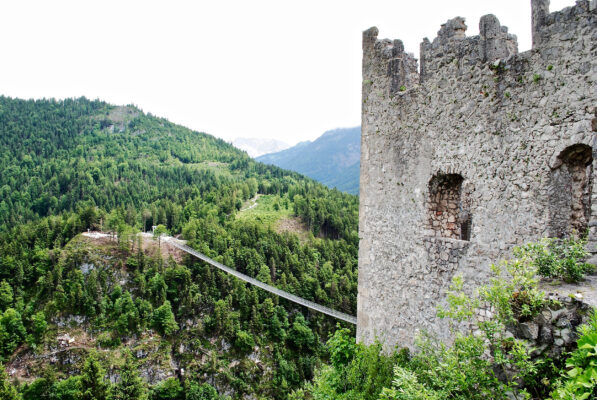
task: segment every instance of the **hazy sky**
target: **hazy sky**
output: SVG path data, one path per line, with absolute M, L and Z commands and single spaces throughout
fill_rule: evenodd
M 477 35 L 480 15 L 493 13 L 518 36 L 520 51 L 530 49 L 530 0 L 471 0 L 385 1 L 319 0 L 161 1 L 18 0 L 0 2 L 0 33 L 2 48 L 0 67 L 0 94 L 23 98 L 87 96 L 118 104 L 136 104 L 145 111 L 228 140 L 238 137 L 276 138 L 291 143 L 315 138 L 329 128 L 360 125 L 361 53 L 361 31 L 376 25 L 382 37 L 403 39 L 407 51 L 417 54 L 422 37 L 434 38 L 441 24 L 451 17 L 462 16 L 467 19 L 468 35 Z M 551 0 L 551 11 L 575 4 L 573 0 Z

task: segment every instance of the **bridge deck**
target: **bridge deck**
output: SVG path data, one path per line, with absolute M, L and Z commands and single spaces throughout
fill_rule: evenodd
M 332 309 L 302 298 L 272 286 L 250 277 L 220 263 L 195 250 L 173 238 L 168 238 L 164 240 L 178 248 L 231 275 L 232 275 L 248 283 L 293 302 L 311 309 L 350 323 L 356 325 L 357 322 L 356 317 Z

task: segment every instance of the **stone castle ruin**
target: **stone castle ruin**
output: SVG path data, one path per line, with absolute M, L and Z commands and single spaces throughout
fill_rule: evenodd
M 453 276 L 460 273 L 471 288 L 487 282 L 490 264 L 510 255 L 512 247 L 544 237 L 559 237 L 589 231 L 589 251 L 597 251 L 597 179 L 593 179 L 596 152 L 597 60 L 597 0 L 579 0 L 575 6 L 549 14 L 549 0 L 532 0 L 533 50 L 518 54 L 516 37 L 491 14 L 480 18 L 480 36 L 467 37 L 464 18 L 455 18 L 442 25 L 437 38 L 423 41 L 420 51 L 420 72 L 415 57 L 406 53 L 400 40 L 377 39 L 378 29 L 372 28 L 363 33 L 363 80 L 358 317 L 357 337 L 368 344 L 378 336 L 388 346 L 411 346 L 418 331 L 425 330 L 446 338 L 449 331 L 446 322 L 436 319 L 436 307 L 443 302 Z

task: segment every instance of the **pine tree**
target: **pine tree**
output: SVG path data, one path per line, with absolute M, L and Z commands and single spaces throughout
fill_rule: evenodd
M 125 357 L 125 363 L 120 373 L 120 381 L 114 386 L 112 398 L 114 400 L 139 400 L 146 399 L 146 390 L 135 366 L 132 354 L 127 351 Z
M 19 400 L 20 398 L 17 392 L 15 387 L 9 382 L 8 376 L 2 364 L 0 364 L 0 399 L 5 400 Z
M 92 353 L 87 358 L 83 367 L 81 377 L 81 387 L 83 395 L 82 400 L 107 400 L 109 389 L 109 384 L 105 382 L 104 376 L 105 372 L 98 360 L 96 355 Z
M 186 400 L 217 400 L 219 397 L 217 391 L 212 386 L 207 383 L 201 384 L 196 383 L 198 382 L 192 382 L 185 385 Z
M 7 308 L 12 304 L 13 300 L 13 290 L 10 284 L 4 280 L 0 283 L 0 307 L 3 311 Z
M 8 356 L 24 341 L 26 334 L 26 330 L 22 322 L 21 314 L 12 308 L 8 308 L 0 317 L 0 347 L 3 356 Z
M 163 335 L 168 336 L 175 332 L 178 328 L 178 324 L 176 323 L 174 314 L 173 314 L 170 302 L 167 299 L 162 305 L 155 310 L 152 318 L 153 326 L 159 333 Z

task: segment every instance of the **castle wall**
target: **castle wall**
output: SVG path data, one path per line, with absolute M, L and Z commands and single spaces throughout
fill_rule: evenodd
M 363 91 L 362 120 L 358 318 L 357 337 L 368 344 L 378 336 L 389 350 L 396 345 L 411 347 L 417 333 L 424 329 L 447 339 L 447 325 L 435 317 L 437 305 L 442 303 L 453 276 L 460 273 L 471 288 L 487 283 L 490 264 L 510 255 L 513 246 L 543 237 L 570 231 L 573 226 L 589 226 L 593 240 L 597 239 L 597 189 L 591 175 L 595 160 L 588 165 L 563 162 L 570 145 L 588 146 L 595 156 L 597 53 L 597 13 L 594 2 L 580 0 L 576 6 L 556 13 L 546 13 L 548 0 L 533 0 L 534 49 L 517 55 L 516 38 L 491 15 L 481 18 L 479 36 L 466 37 L 464 19 L 456 18 L 443 25 L 433 42 L 425 39 L 421 45 L 421 72 L 414 57 L 405 53 L 401 41 L 378 40 L 376 27 L 363 33 Z M 570 221 L 574 209 L 590 203 L 593 207 L 574 211 L 579 218 L 586 214 L 586 223 Z M 459 186 L 443 196 L 433 192 L 442 186 L 454 188 L 454 178 Z M 582 180 L 583 166 L 588 175 Z

